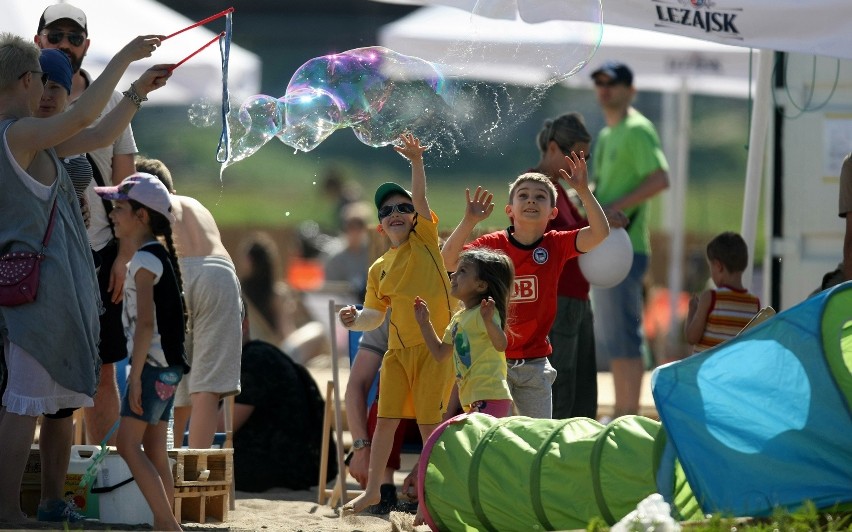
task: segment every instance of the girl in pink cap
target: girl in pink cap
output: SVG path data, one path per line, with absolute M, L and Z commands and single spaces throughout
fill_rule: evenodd
M 189 368 L 184 348 L 185 320 L 182 280 L 172 236 L 170 193 L 157 178 L 149 174 L 135 173 L 114 187 L 96 187 L 95 191 L 104 199 L 113 200 L 113 208 L 110 214 L 116 236 L 137 249 L 127 266 L 124 294 L 123 321 L 131 367 L 121 409 L 121 419 L 117 440 L 118 451 L 127 463 L 153 513 L 155 530 L 181 530 L 172 508 L 174 484 L 167 452 L 167 429 L 177 385 Z

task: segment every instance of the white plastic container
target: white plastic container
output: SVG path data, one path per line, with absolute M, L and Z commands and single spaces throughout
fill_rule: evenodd
M 124 459 L 113 450 L 104 459 L 101 464 L 92 491 L 98 493 L 98 502 L 100 513 L 100 519 L 101 523 L 142 524 L 153 525 L 153 515 L 135 480 L 129 480 L 133 477 Z
M 89 467 L 93 462 L 93 458 L 99 450 L 99 446 L 91 445 L 73 445 L 71 449 L 70 458 L 64 486 L 64 498 L 73 502 L 79 512 L 87 517 L 99 518 L 98 495 L 90 493 L 88 487 L 80 487 L 80 482 Z

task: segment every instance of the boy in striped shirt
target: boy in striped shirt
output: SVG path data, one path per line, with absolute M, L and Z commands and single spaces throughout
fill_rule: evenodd
M 711 274 L 711 279 L 717 288 L 706 290 L 691 299 L 685 326 L 685 333 L 687 342 L 694 345 L 694 354 L 711 348 L 738 334 L 758 312 L 761 307 L 759 298 L 747 290 L 742 283 L 742 275 L 747 266 L 748 258 L 747 244 L 739 234 L 732 232 L 724 232 L 711 240 L 706 249 L 707 259 Z

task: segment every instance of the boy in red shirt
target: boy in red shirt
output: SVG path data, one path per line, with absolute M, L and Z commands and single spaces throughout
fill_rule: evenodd
M 609 225 L 600 205 L 589 189 L 586 163 L 582 156 L 572 152 L 570 157 L 566 156 L 568 171 L 560 170 L 564 179 L 577 193 L 587 213 L 590 226 L 570 231 L 546 231 L 547 223 L 557 215 L 555 188 L 550 178 L 538 173 L 524 173 L 510 185 L 509 198 L 505 211 L 512 223 L 507 229 L 484 235 L 464 246 L 465 241 L 477 223 L 487 218 L 493 209 L 493 204 L 489 205 L 492 196 L 478 188 L 471 201 L 470 191 L 466 191 L 468 203 L 463 219 L 445 243 L 442 253 L 447 270 L 455 270 L 460 251 L 473 247 L 487 247 L 502 250 L 512 259 L 516 272 L 514 293 L 511 301 L 509 346 L 506 351 L 509 387 L 520 415 L 539 418 L 552 418 L 552 383 L 557 375 L 547 359 L 552 351 L 548 337 L 556 313 L 557 287 L 563 266 L 568 259 L 591 250 L 609 235 Z

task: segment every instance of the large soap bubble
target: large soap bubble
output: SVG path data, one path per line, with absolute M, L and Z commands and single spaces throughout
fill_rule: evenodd
M 299 151 L 310 152 L 337 129 L 351 128 L 361 143 L 376 147 L 393 143 L 403 131 L 412 131 L 424 141 L 451 147 L 460 133 L 451 133 L 456 119 L 452 105 L 454 91 L 435 66 L 419 58 L 404 55 L 382 47 L 367 47 L 311 59 L 294 73 L 283 97 L 256 95 L 249 98 L 240 106 L 238 112 L 228 116 L 231 141 L 230 155 L 225 165 L 247 158 L 274 137 Z
M 370 146 L 383 146 L 392 142 L 424 114 L 428 114 L 430 106 L 447 106 L 449 96 L 443 77 L 435 67 L 422 59 L 404 55 L 383 47 L 368 47 L 312 59 L 300 67 L 291 79 L 284 97 L 285 107 L 285 128 L 279 136 L 283 142 L 302 151 L 310 151 L 337 129 L 352 128 L 359 140 Z
M 411 55 L 378 45 L 310 59 L 294 73 L 283 96 L 256 95 L 245 102 L 229 117 L 231 152 L 225 166 L 248 157 L 274 137 L 298 151 L 311 151 L 337 130 L 349 128 L 363 144 L 376 147 L 394 143 L 401 132 L 410 131 L 430 145 L 437 158 L 457 153 L 461 145 L 486 150 L 504 140 L 514 127 L 535 111 L 548 89 L 583 69 L 598 48 L 602 31 L 601 0 L 470 0 L 468 12 L 450 8 L 439 8 L 455 14 L 451 17 L 442 15 L 438 21 L 422 21 L 427 36 L 424 41 L 408 40 Z

